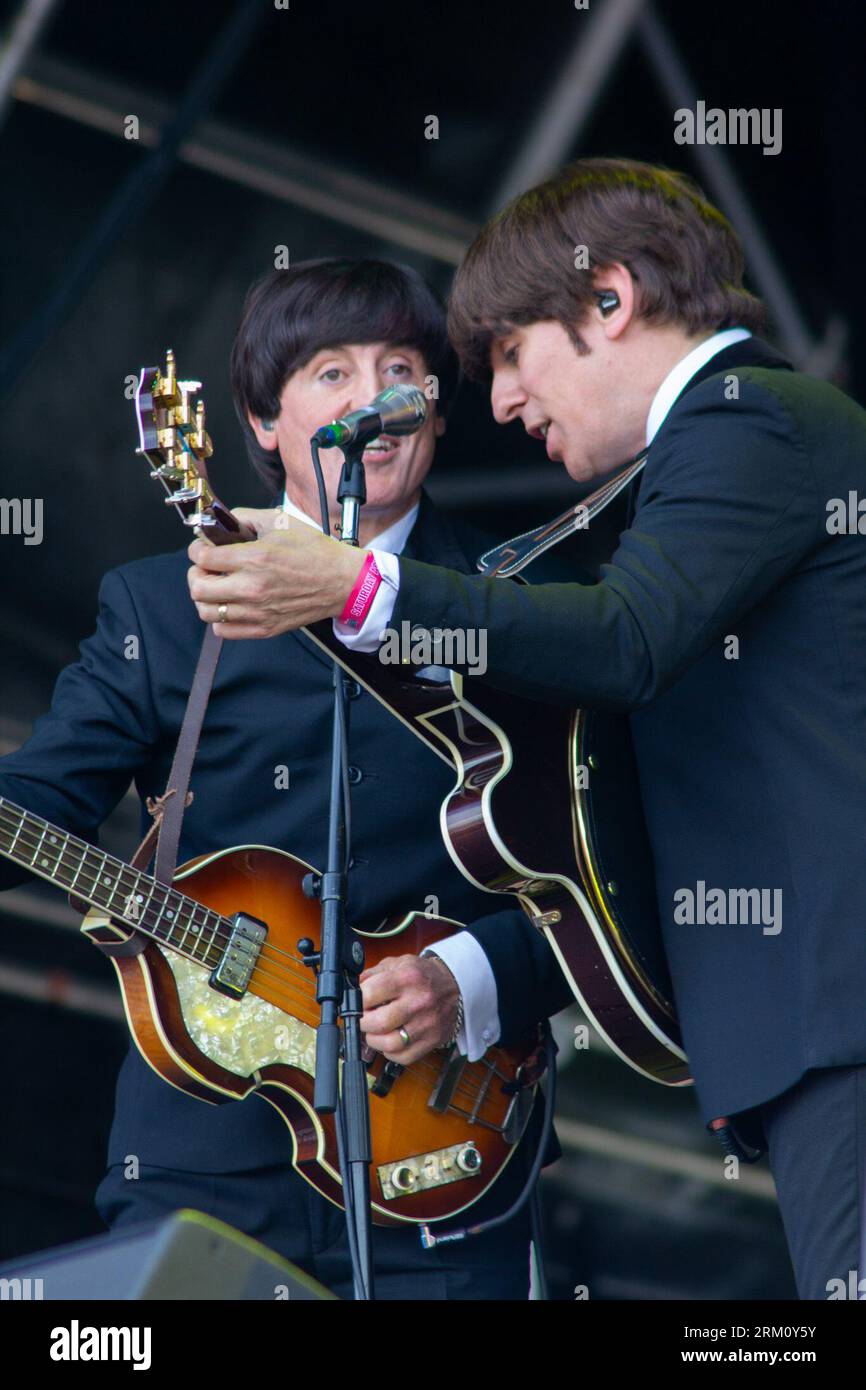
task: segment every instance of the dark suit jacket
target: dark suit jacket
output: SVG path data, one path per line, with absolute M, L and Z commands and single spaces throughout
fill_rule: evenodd
M 50 709 L 21 750 L 0 760 L 0 794 L 90 840 L 133 779 L 142 799 L 163 791 L 202 637 L 202 626 L 187 592 L 187 553 L 181 551 L 129 564 L 108 574 L 102 582 L 97 632 L 82 644 L 80 662 L 61 673 Z M 455 782 L 452 770 L 362 690 L 350 704 L 350 759 L 362 776 L 352 789 L 354 866 L 350 876 L 349 914 L 353 925 L 373 929 L 388 914 L 424 908 L 427 896 L 436 894 L 442 914 L 468 923 L 487 953 L 497 981 L 503 1042 L 514 1042 L 535 1022 L 565 1007 L 571 996 L 551 951 L 512 898 L 482 893 L 461 876 L 445 849 L 438 827 L 439 804 Z M 305 634 L 291 633 L 271 640 L 224 643 L 191 782 L 196 797 L 185 815 L 179 860 L 239 843 L 270 844 L 323 867 L 327 828 L 332 704 L 331 663 Z M 287 1129 L 271 1107 L 256 1098 L 215 1108 L 188 1098 L 157 1078 L 132 1046 L 120 1072 L 109 1163 L 137 1154 L 142 1163 L 206 1172 L 240 1170 L 285 1161 L 289 1153 Z M 426 497 L 409 542 L 409 552 L 468 572 L 479 546 L 473 541 L 464 552 L 454 531 Z M 21 881 L 23 873 L 2 860 L 0 889 Z M 139 659 L 125 659 L 125 641 L 131 634 L 139 637 Z M 289 768 L 289 789 L 275 790 L 275 767 Z
M 827 533 L 828 502 L 866 491 L 866 413 L 832 386 L 798 374 L 766 343 L 747 339 L 713 358 L 683 391 L 652 443 L 632 518 L 598 584 L 530 587 L 460 576 L 409 560 L 401 561 L 401 588 L 393 622 L 488 628 L 488 682 L 550 700 L 629 710 L 656 870 L 661 918 L 685 1040 L 705 1118 L 749 1108 L 787 1089 L 808 1069 L 866 1061 L 866 535 Z M 699 893 L 698 883 L 724 891 L 758 889 L 781 892 L 782 929 L 773 935 L 735 902 L 739 924 L 676 921 L 680 889 Z

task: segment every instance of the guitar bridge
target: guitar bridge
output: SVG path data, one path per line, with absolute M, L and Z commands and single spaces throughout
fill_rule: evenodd
M 209 983 L 212 988 L 234 999 L 240 999 L 245 994 L 267 935 L 267 928 L 264 923 L 243 913 L 236 913 L 232 919 L 232 929 L 222 957 L 210 976 Z
M 442 1114 L 448 1110 L 461 1077 L 467 1063 L 467 1057 L 461 1054 L 455 1042 L 444 1059 L 435 1085 L 428 1099 L 428 1107 Z

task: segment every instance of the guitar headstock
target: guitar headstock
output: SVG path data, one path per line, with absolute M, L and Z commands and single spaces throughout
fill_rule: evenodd
M 135 396 L 135 405 L 139 436 L 138 453 L 151 464 L 151 476 L 162 483 L 167 493 L 166 504 L 174 506 L 184 523 L 218 544 L 253 539 L 255 534 L 240 523 L 212 492 L 205 462 L 213 454 L 213 446 L 205 427 L 205 407 L 202 398 L 195 399 L 202 386 L 198 381 L 177 379 L 174 352 L 168 349 L 164 373 L 158 368 L 142 368 Z

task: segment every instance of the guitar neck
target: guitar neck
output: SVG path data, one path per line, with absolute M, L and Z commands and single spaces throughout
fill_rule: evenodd
M 0 797 L 0 854 L 147 937 L 206 967 L 215 968 L 221 960 L 223 945 L 232 928 L 232 922 L 205 906 L 43 819 Z

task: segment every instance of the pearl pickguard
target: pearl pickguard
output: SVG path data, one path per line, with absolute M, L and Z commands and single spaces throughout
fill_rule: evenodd
M 210 987 L 214 952 L 190 959 L 159 941 L 155 928 L 140 932 L 93 905 L 82 923 L 82 930 L 110 959 L 119 979 L 131 1034 L 143 1058 L 164 1081 L 200 1101 L 218 1104 L 258 1093 L 279 1112 L 291 1135 L 291 1161 L 296 1171 L 330 1202 L 343 1206 L 336 1120 L 314 1110 L 317 1005 L 314 977 L 296 969 L 298 939 L 319 940 L 318 911 L 303 892 L 302 881 L 310 866 L 281 850 L 242 845 L 182 864 L 174 881 L 179 893 L 193 880 L 194 897 L 186 898 L 190 926 L 198 925 L 203 908 L 225 924 L 240 902 L 255 922 L 268 923 L 269 953 L 253 986 L 238 1000 Z M 379 1054 L 368 1060 L 367 1083 L 374 1097 L 370 1127 L 374 1222 L 385 1227 L 445 1220 L 470 1207 L 488 1191 L 513 1154 L 525 1126 L 544 1059 L 535 1036 L 514 1050 L 494 1048 L 474 1063 L 449 1047 L 406 1067 L 394 1067 Z M 453 921 L 412 912 L 384 920 L 382 932 L 367 939 L 368 962 L 375 967 L 397 947 L 415 956 L 461 927 Z M 143 874 L 143 888 L 153 897 L 157 884 Z M 38 832 L 46 839 L 48 822 Z
M 210 987 L 208 970 L 189 961 L 177 953 L 160 949 L 174 976 L 186 1029 L 195 1044 L 206 1057 L 240 1077 L 246 1077 L 271 1063 L 280 1062 L 300 1069 L 314 1077 L 316 1036 L 314 1028 L 292 1017 L 266 1001 L 248 993 L 239 1000 L 231 999 Z

